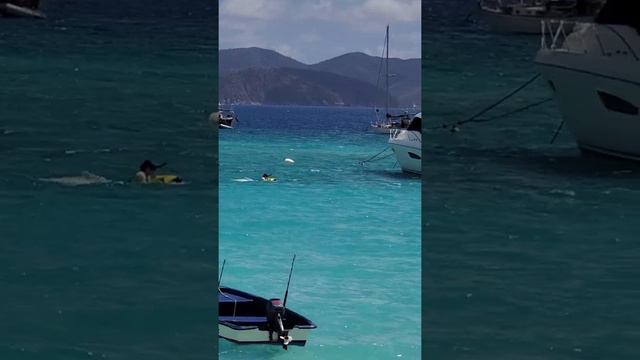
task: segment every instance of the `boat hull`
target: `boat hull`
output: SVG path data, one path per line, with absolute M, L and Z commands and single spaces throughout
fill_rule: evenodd
M 370 131 L 376 134 L 385 135 L 389 135 L 393 129 L 394 128 L 382 126 L 373 125 L 371 126 L 370 127 Z
M 229 326 L 223 324 L 219 324 L 219 337 L 228 341 L 238 344 L 254 344 L 277 345 L 282 345 L 282 342 L 277 338 L 277 334 L 271 331 L 271 338 L 269 331 L 261 330 L 256 327 L 249 329 L 235 329 Z M 288 334 L 294 339 L 287 345 L 292 346 L 305 346 L 310 333 L 310 329 L 291 329 Z
M 556 31 L 560 25 L 560 19 L 531 16 L 521 16 L 511 15 L 493 11 L 483 10 L 481 8 L 480 12 L 482 20 L 487 23 L 490 29 L 495 32 L 502 33 L 522 34 L 531 35 L 538 35 L 542 33 L 542 26 L 541 22 L 544 20 L 559 20 L 557 21 L 553 21 L 548 24 L 554 32 Z M 592 18 L 578 17 L 566 18 L 566 20 L 579 21 L 587 21 Z M 565 32 L 570 32 L 573 26 L 566 22 L 563 24 Z
M 599 49 L 594 53 L 587 49 L 586 53 L 544 49 L 539 51 L 536 57 L 536 63 L 542 75 L 549 83 L 554 90 L 556 99 L 566 125 L 573 134 L 580 149 L 628 159 L 640 160 L 640 115 L 638 111 L 640 104 L 640 68 L 637 60 L 619 56 L 601 56 Z M 606 41 L 613 54 L 618 53 L 612 41 Z M 606 33 L 598 32 L 599 39 L 606 39 Z M 636 45 L 640 51 L 640 43 L 637 42 L 638 36 L 631 33 L 636 39 Z M 631 37 L 627 43 L 634 45 Z M 625 34 L 621 30 L 618 34 Z
M 27 8 L 19 6 L 12 4 L 6 3 L 4 4 L 0 4 L 0 14 L 1 14 L 7 17 L 22 17 L 43 19 L 47 17 L 40 11 Z
M 392 149 L 401 168 L 404 172 L 421 175 L 422 153 L 421 133 L 414 131 L 400 130 L 397 131 L 390 137 L 389 144 Z

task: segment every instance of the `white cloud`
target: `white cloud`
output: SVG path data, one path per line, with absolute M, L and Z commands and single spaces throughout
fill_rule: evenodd
M 421 6 L 420 2 L 413 0 L 368 0 L 354 11 L 364 19 L 368 18 L 371 19 L 385 20 L 388 22 L 410 22 L 418 20 L 421 18 Z
M 366 0 L 356 3 L 353 2 L 349 3 L 343 0 L 322 0 L 318 2 L 312 2 L 302 1 L 297 4 L 298 8 L 293 15 L 302 18 L 338 22 L 348 25 L 353 28 L 358 28 L 368 31 L 374 28 L 380 28 L 380 24 L 384 24 L 393 22 L 400 23 L 420 21 L 421 17 L 421 2 L 417 0 Z
M 264 20 L 275 19 L 283 15 L 287 7 L 286 1 L 281 0 L 226 0 L 221 3 L 219 11 L 221 17 L 234 16 L 251 19 L 262 19 Z
M 322 38 L 319 34 L 315 33 L 304 33 L 299 36 L 300 40 L 301 40 L 306 43 L 314 43 L 319 41 L 323 39 Z
M 246 47 L 255 46 L 273 49 L 303 62 L 312 63 L 349 52 L 360 51 L 379 56 L 378 47 L 383 44 L 385 26 L 390 23 L 391 29 L 390 56 L 405 58 L 420 56 L 421 33 L 420 18 L 421 1 L 417 0 L 220 0 L 219 40 L 221 48 Z

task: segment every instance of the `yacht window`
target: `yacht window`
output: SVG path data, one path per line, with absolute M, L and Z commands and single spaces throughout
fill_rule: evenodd
M 626 114 L 631 115 L 639 115 L 639 108 L 631 103 L 621 98 L 611 94 L 602 91 L 598 91 L 598 94 L 601 100 L 604 105 L 608 110 Z
M 414 159 L 420 159 L 422 158 L 418 155 L 412 152 L 408 152 L 409 157 L 410 157 Z

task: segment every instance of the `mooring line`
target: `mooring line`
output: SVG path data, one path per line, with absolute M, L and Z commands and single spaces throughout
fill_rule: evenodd
M 446 123 L 441 125 L 428 128 L 429 129 L 451 129 L 450 132 L 455 132 L 459 130 L 459 126 L 472 122 L 485 122 L 515 114 L 543 104 L 553 99 L 548 98 L 538 102 L 530 104 L 516 110 L 499 115 L 486 119 L 477 119 L 481 116 L 495 108 L 527 87 L 541 76 L 537 74 L 531 78 L 517 88 L 513 90 L 499 100 L 484 108 L 472 116 L 464 120 L 451 123 Z
M 361 165 L 364 165 L 366 163 L 377 161 L 387 158 L 392 155 L 394 154 L 392 153 L 387 155 L 381 158 L 377 159 L 376 158 L 388 150 L 391 147 L 386 147 L 385 149 L 365 160 L 360 162 Z

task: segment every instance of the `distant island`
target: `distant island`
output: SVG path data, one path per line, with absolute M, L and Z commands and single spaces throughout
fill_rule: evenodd
M 357 52 L 346 54 L 314 64 L 308 65 L 274 51 L 255 47 L 249 48 L 225 49 L 219 51 L 219 94 L 220 102 L 230 104 L 299 105 L 352 106 L 374 106 L 383 107 L 385 102 L 384 72 L 380 73 L 379 83 L 377 87 L 381 58 Z M 421 104 L 421 59 L 389 58 L 389 69 L 390 107 L 409 107 Z

